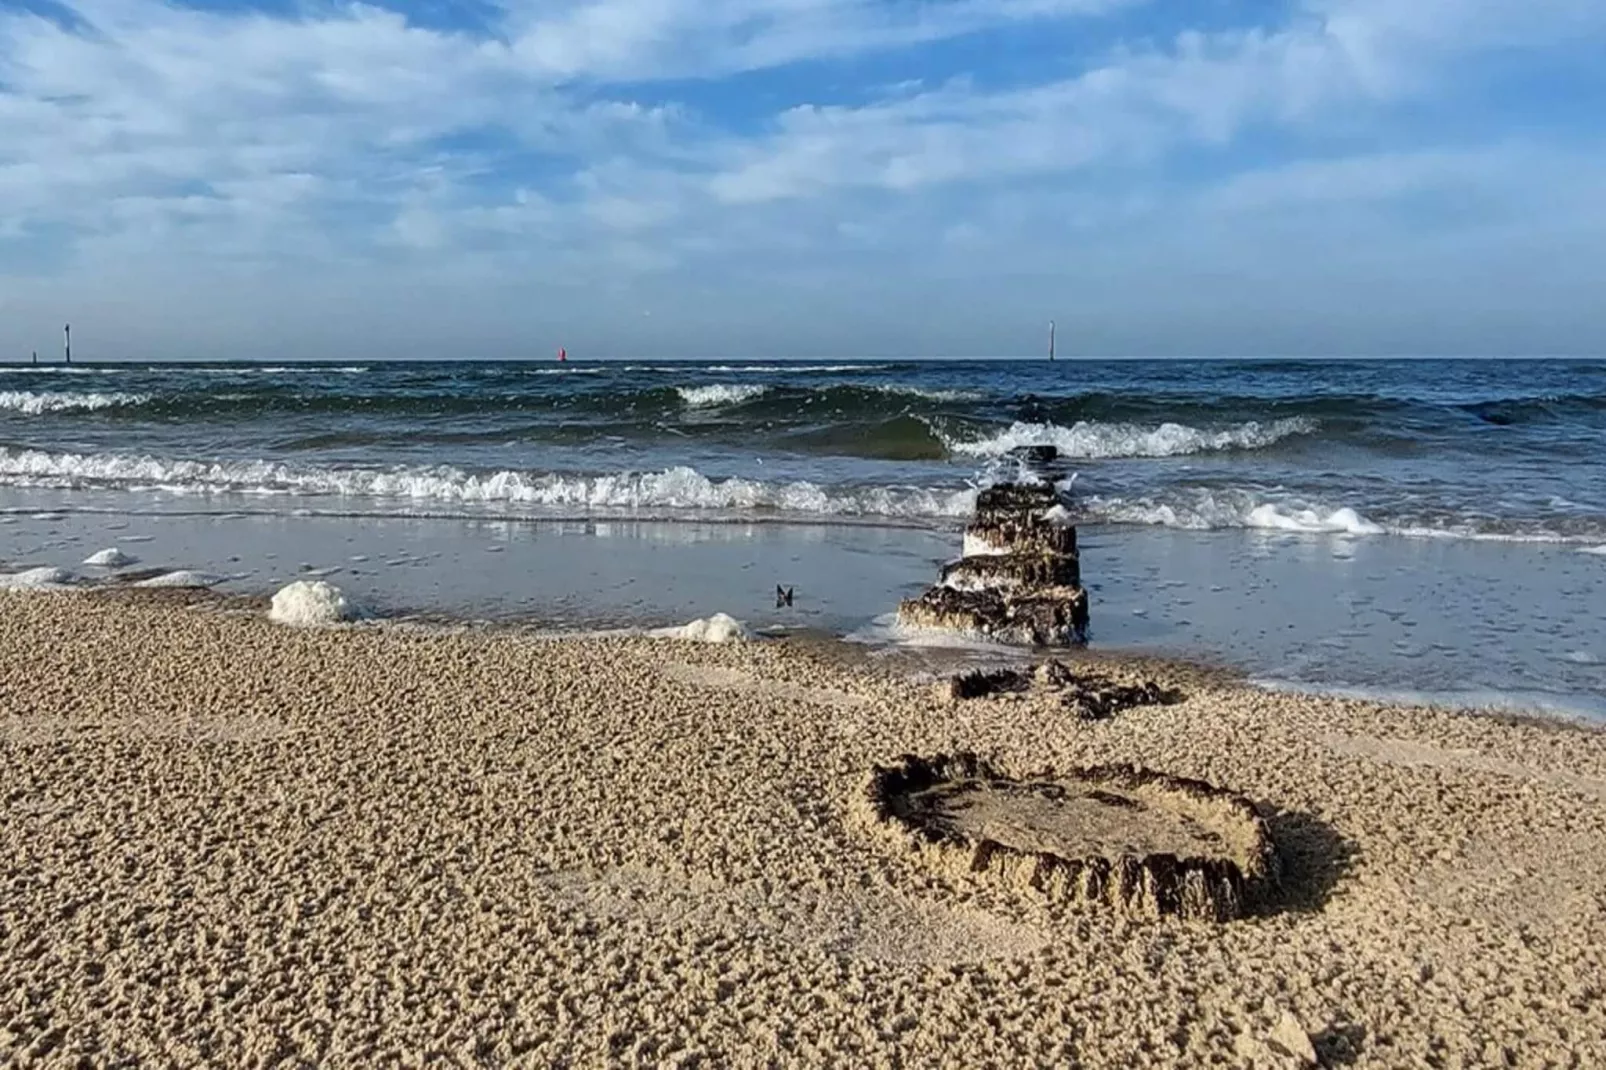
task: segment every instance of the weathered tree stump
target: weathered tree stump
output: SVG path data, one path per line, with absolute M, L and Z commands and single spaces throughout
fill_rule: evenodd
M 1083 641 L 1088 627 L 1088 600 L 1084 589 L 1070 586 L 1036 589 L 960 591 L 943 585 L 928 589 L 921 597 L 901 602 L 897 617 L 904 626 L 943 630 L 1012 645 L 1033 646 L 1071 646 Z
M 1007 589 L 1076 586 L 1080 579 L 1079 560 L 1075 554 L 1018 552 L 962 558 L 943 567 L 941 574 L 942 585 L 958 590 Z
M 1061 494 L 1049 483 L 1010 483 L 987 488 L 978 495 L 974 519 L 965 532 L 962 558 L 944 567 L 938 585 L 899 605 L 898 622 L 909 627 L 946 630 L 1013 645 L 1066 646 L 1085 642 L 1089 622 L 1088 597 L 1082 587 L 1075 529 Z
M 976 520 L 965 528 L 962 552 L 965 557 L 1004 555 L 1015 553 L 1058 554 L 1073 555 L 1078 552 L 1075 526 L 1041 522 L 1021 523 L 1014 521 L 985 521 Z
M 1278 858 L 1267 825 L 1245 797 L 1199 781 L 1132 767 L 1108 766 L 1016 778 L 1008 776 L 972 754 L 923 758 L 911 755 L 874 770 L 852 807 L 860 824 L 945 874 L 1141 918 L 1178 917 L 1222 922 L 1241 916 L 1272 889 L 1278 878 Z

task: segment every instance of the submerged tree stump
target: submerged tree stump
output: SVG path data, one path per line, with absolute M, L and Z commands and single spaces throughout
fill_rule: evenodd
M 941 585 L 958 590 L 1009 589 L 1078 586 L 1080 579 L 1079 558 L 1073 553 L 1048 553 L 1027 551 L 964 557 L 943 567 L 940 575 Z
M 1088 624 L 1087 593 L 1080 587 L 1030 589 L 962 591 L 938 585 L 917 598 L 900 603 L 898 621 L 908 627 L 944 630 L 1013 645 L 1030 646 L 1070 646 L 1084 641 Z
M 1278 857 L 1267 826 L 1247 798 L 1202 782 L 1133 767 L 1108 766 L 1016 778 L 1006 775 L 973 754 L 910 756 L 874 770 L 852 807 L 859 822 L 891 844 L 950 876 L 1031 892 L 1064 903 L 1085 905 L 1137 918 L 1176 917 L 1220 922 L 1239 917 L 1269 892 L 1278 879 Z
M 936 586 L 898 605 L 898 622 L 908 628 L 933 628 L 1017 646 L 1069 646 L 1087 642 L 1087 591 L 1082 589 L 1081 560 L 1076 553 L 1076 528 L 1060 492 L 1045 481 L 1028 484 L 999 484 L 976 495 L 976 513 L 965 531 L 964 555 L 944 568 Z M 1041 447 L 1041 453 L 1052 454 L 1052 447 Z
M 1002 483 L 979 493 L 972 522 L 966 528 L 961 558 L 943 567 L 938 583 L 917 598 L 901 602 L 897 620 L 906 627 L 943 630 L 1014 645 L 1067 646 L 1085 642 L 1089 623 L 1088 599 L 1081 580 L 1076 534 L 1066 502 L 1051 483 Z M 1052 447 L 1040 447 L 1039 453 L 1052 454 Z

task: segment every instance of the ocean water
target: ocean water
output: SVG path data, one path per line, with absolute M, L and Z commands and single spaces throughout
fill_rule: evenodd
M 338 568 L 377 601 L 485 615 L 659 619 L 720 599 L 785 624 L 763 601 L 784 578 L 818 592 L 794 619 L 842 633 L 861 630 L 951 554 L 977 488 L 1015 473 L 1014 447 L 1052 443 L 1068 460 L 1079 521 L 1093 541 L 1083 563 L 1094 597 L 1094 642 L 1222 657 L 1270 679 L 1311 687 L 1510 696 L 1527 704 L 1606 710 L 1606 600 L 1606 360 L 1196 361 L 718 362 L 0 365 L 0 561 L 75 567 L 71 554 L 128 536 L 151 540 L 175 567 L 209 568 L 261 586 L 293 570 Z M 364 568 L 395 553 L 436 565 Z

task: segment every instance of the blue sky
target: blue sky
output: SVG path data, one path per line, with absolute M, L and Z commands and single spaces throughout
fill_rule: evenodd
M 996 355 L 1036 353 L 1052 317 L 1065 354 L 1603 353 L 1606 336 L 1606 3 L 1594 0 L 437 0 L 408 4 L 0 0 L 0 357 L 55 351 L 67 319 L 82 357 L 541 357 L 563 344 L 575 355 Z

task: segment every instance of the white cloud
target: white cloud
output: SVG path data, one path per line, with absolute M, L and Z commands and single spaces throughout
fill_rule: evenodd
M 691 269 L 720 282 L 697 300 L 844 281 L 877 293 L 896 264 L 911 289 L 984 276 L 987 250 L 1051 273 L 1064 263 L 1036 246 L 1074 236 L 1079 257 L 1141 264 L 1144 250 L 1110 236 L 1130 231 L 1162 249 L 1162 229 L 1331 205 L 1381 203 L 1423 191 L 1478 188 L 1515 221 L 1546 195 L 1510 161 L 1545 147 L 1537 141 L 1494 156 L 1467 139 L 1440 146 L 1419 130 L 1388 131 L 1393 104 L 1450 98 L 1476 56 L 1566 46 L 1606 35 L 1606 5 L 1594 0 L 1290 0 L 1271 24 L 1202 33 L 1175 26 L 1151 39 L 1075 55 L 1023 54 L 976 78 L 916 79 L 879 90 L 881 70 L 834 64 L 860 106 L 823 106 L 811 88 L 777 102 L 759 134 L 674 99 L 680 77 L 706 79 L 815 59 L 839 60 L 1043 20 L 1079 27 L 1127 7 L 1151 26 L 1187 7 L 1123 0 L 517 0 L 473 33 L 426 28 L 386 9 L 352 4 L 301 9 L 293 16 L 196 10 L 154 0 L 80 0 L 73 29 L 15 8 L 0 10 L 0 271 L 10 271 L 7 315 L 49 296 L 96 287 L 226 287 L 251 278 L 259 301 L 321 301 L 325 289 L 419 285 L 482 289 L 452 307 L 484 317 L 510 292 L 502 323 L 526 314 L 530 287 L 562 294 L 563 315 L 584 315 L 586 294 L 625 292 L 640 275 L 660 308 L 685 307 Z M 1233 149 L 1250 132 L 1278 139 L 1275 162 L 1252 171 Z M 17 256 L 39 257 L 31 236 L 48 233 L 52 244 L 39 281 L 17 287 Z M 1221 182 L 1172 173 L 1177 161 L 1201 161 Z M 216 298 L 239 316 L 249 300 Z
M 1121 52 L 1075 78 L 988 94 L 961 85 L 852 108 L 801 107 L 781 115 L 767 139 L 734 145 L 710 185 L 715 195 L 734 204 L 821 194 L 840 187 L 912 188 L 917 186 L 1079 170 L 1101 164 L 1126 165 L 1186 146 L 1227 144 L 1255 124 L 1284 128 L 1313 124 L 1342 110 L 1430 93 L 1455 74 L 1457 61 L 1482 50 L 1531 48 L 1606 33 L 1606 5 L 1590 0 L 1537 0 L 1521 6 L 1494 0 L 1311 0 L 1285 28 L 1180 33 L 1164 48 Z
M 705 78 L 820 58 L 838 58 L 957 37 L 996 25 L 1044 19 L 1102 15 L 1149 0 L 567 0 L 530 0 L 511 8 L 506 26 L 518 59 L 534 70 L 564 78 L 637 81 L 676 77 Z
M 1265 213 L 1288 208 L 1307 208 L 1340 203 L 1379 203 L 1451 187 L 1482 185 L 1498 176 L 1507 178 L 1512 162 L 1533 158 L 1526 150 L 1492 153 L 1484 149 L 1452 151 L 1435 149 L 1309 160 L 1240 173 L 1208 192 L 1202 200 L 1211 209 L 1237 213 Z
M 1215 35 L 1183 34 L 1169 51 L 1124 54 L 1075 78 L 1019 90 L 979 94 L 962 85 L 856 108 L 799 108 L 782 115 L 768 140 L 731 147 L 729 161 L 710 182 L 719 198 L 738 204 L 819 193 L 841 185 L 906 189 L 940 183 L 1072 171 L 1096 164 L 1132 164 L 1185 143 L 1224 143 L 1254 119 L 1295 120 L 1356 90 L 1342 59 L 1305 30 L 1271 34 L 1254 31 Z

